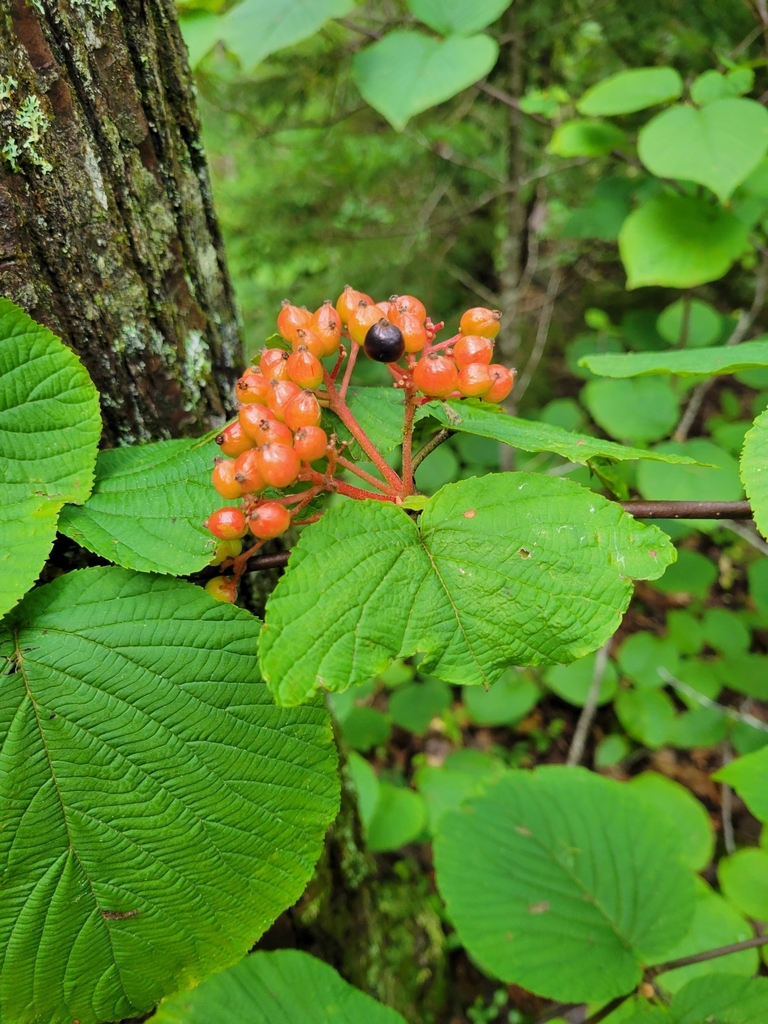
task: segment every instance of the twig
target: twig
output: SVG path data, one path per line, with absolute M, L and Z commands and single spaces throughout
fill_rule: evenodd
M 351 349 L 342 382 L 339 391 L 339 398 L 342 402 L 346 400 L 346 395 L 354 366 L 359 352 L 360 347 L 356 342 L 352 341 Z
M 406 396 L 402 446 L 402 462 L 401 475 L 403 483 L 403 497 L 407 496 L 413 492 L 414 483 L 413 478 L 413 454 L 412 450 L 413 430 L 416 408 L 413 391 L 411 389 Z
M 467 288 L 493 307 L 499 306 L 500 301 L 499 296 L 474 279 L 471 275 L 466 272 L 459 267 L 450 262 L 443 262 L 444 269 Z
M 392 494 L 391 488 L 368 472 L 357 466 L 351 461 L 339 455 L 337 459 L 338 464 L 348 471 L 356 475 L 370 484 L 383 493 Z
M 727 783 L 723 783 L 721 793 L 721 814 L 723 830 L 723 839 L 726 852 L 730 857 L 736 850 L 733 822 L 733 790 Z M 727 739 L 723 745 L 722 758 L 723 768 L 732 761 L 732 749 Z
M 622 1005 L 629 997 L 635 993 L 630 992 L 624 995 L 616 997 L 609 1002 L 604 1007 L 588 1017 L 584 1020 L 583 1024 L 598 1024 L 611 1014 L 615 1010 Z
M 555 1018 L 560 1017 L 569 1011 L 583 1004 L 573 1003 L 558 1003 L 553 1006 L 543 1014 L 537 1018 L 534 1024 L 545 1024 Z
M 422 461 L 456 432 L 450 428 L 443 427 L 414 454 L 412 461 L 412 469 L 414 473 Z
M 652 977 L 668 971 L 717 958 L 768 944 L 768 935 L 762 935 L 751 939 L 680 958 L 650 968 L 647 973 Z
M 722 521 L 723 526 L 750 544 L 763 554 L 768 555 L 768 543 L 759 536 L 755 530 L 747 526 L 729 519 Z
M 545 125 L 551 125 L 551 121 L 543 115 L 524 111 L 521 106 L 519 100 L 507 93 L 486 82 L 480 82 L 476 83 L 476 88 L 508 106 Z
M 352 31 L 365 36 L 374 40 L 382 39 L 383 33 L 377 31 L 358 24 L 346 18 L 337 18 L 336 21 L 344 27 Z
M 542 306 L 534 345 L 524 370 L 515 389 L 515 403 L 519 404 L 527 389 L 540 360 L 547 342 L 555 303 L 562 276 L 561 268 L 556 267 L 551 274 L 547 289 L 545 302 Z
M 718 519 L 727 520 L 752 518 L 751 506 L 748 501 L 728 502 L 663 501 L 627 501 L 620 503 L 624 509 L 636 518 L 645 519 Z
M 763 262 L 756 276 L 755 295 L 749 311 L 740 313 L 736 326 L 727 341 L 725 347 L 739 345 L 754 323 L 764 304 L 768 282 L 768 259 L 763 255 Z M 692 392 L 683 414 L 673 435 L 673 439 L 678 442 L 685 441 L 707 394 L 717 378 L 712 377 L 698 384 Z
M 585 704 L 578 720 L 566 761 L 567 766 L 576 766 L 581 762 L 587 738 L 597 709 L 600 690 L 607 665 L 608 655 L 611 638 L 599 649 L 596 656 L 592 679 Z
M 658 666 L 657 671 L 660 677 L 669 685 L 678 691 L 695 700 L 701 705 L 717 712 L 734 721 L 740 722 L 764 732 L 768 732 L 768 723 L 748 713 L 736 710 L 721 704 L 702 694 L 683 681 L 673 676 L 662 666 Z

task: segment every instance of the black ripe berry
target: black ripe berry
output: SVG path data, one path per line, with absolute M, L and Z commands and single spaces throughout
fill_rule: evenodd
M 369 358 L 382 363 L 395 363 L 405 352 L 405 343 L 402 331 L 383 317 L 370 327 L 364 339 L 364 351 Z

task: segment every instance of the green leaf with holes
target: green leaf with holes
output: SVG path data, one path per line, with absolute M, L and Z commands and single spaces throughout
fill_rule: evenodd
M 616 629 L 631 596 L 631 578 L 656 578 L 675 557 L 674 549 L 660 530 L 637 523 L 619 507 L 572 482 L 536 474 L 492 474 L 444 486 L 431 500 L 417 525 L 406 512 L 387 502 L 354 502 L 330 509 L 319 523 L 305 531 L 291 555 L 289 567 L 269 599 L 260 645 L 261 670 L 280 703 L 298 703 L 320 688 L 341 691 L 380 673 L 395 658 L 425 653 L 419 670 L 455 684 L 493 683 L 508 665 L 568 662 L 599 647 Z
M 213 600 L 202 589 L 180 581 L 112 567 L 72 572 L 30 594 L 10 615 L 0 636 L 3 684 L 0 688 L 0 803 L 5 811 L 0 846 L 3 898 L 0 908 L 0 1018 L 24 1024 L 45 1020 L 98 1024 L 143 1014 L 163 997 L 239 960 L 271 922 L 298 898 L 311 875 L 338 803 L 335 750 L 326 709 L 317 703 L 293 710 L 277 708 L 259 677 L 255 654 L 258 620 L 245 611 Z
M 579 359 L 579 365 L 585 366 L 593 373 L 601 377 L 626 378 L 657 374 L 672 374 L 680 376 L 702 376 L 734 374 L 749 369 L 768 367 L 768 340 L 754 340 L 737 346 L 678 350 L 666 352 L 644 352 L 620 354 L 589 354 Z
M 498 54 L 498 44 L 487 35 L 451 36 L 442 42 L 416 31 L 395 30 L 355 55 L 353 62 L 353 76 L 363 98 L 389 121 L 396 130 L 402 131 L 413 116 L 445 101 L 472 85 L 487 74 L 495 64 Z
M 170 440 L 153 444 L 109 450 L 99 454 L 93 493 L 83 506 L 66 505 L 61 512 L 59 530 L 91 551 L 124 567 L 140 571 L 184 575 L 198 571 L 210 562 L 216 544 L 203 524 L 209 515 L 224 503 L 211 484 L 212 459 L 221 453 L 214 441 Z
M 442 402 L 434 401 L 424 406 L 422 415 L 429 415 L 445 426 L 457 431 L 490 438 L 529 452 L 553 452 L 573 461 L 585 464 L 592 458 L 603 457 L 618 461 L 642 459 L 680 464 L 693 461 L 684 456 L 625 446 L 617 443 L 569 431 L 552 424 L 510 416 L 479 404 L 457 400 Z
M 663 194 L 647 200 L 626 218 L 619 234 L 619 250 L 627 275 L 627 287 L 631 289 L 654 285 L 679 288 L 689 288 L 719 279 L 744 252 L 748 238 L 748 229 L 732 212 L 695 196 Z
M 764 536 L 768 536 L 768 409 L 759 415 L 746 435 L 740 461 L 740 475 L 748 498 L 751 504 L 756 525 Z
M 602 80 L 588 90 L 576 104 L 580 113 L 589 116 L 608 116 L 635 112 L 679 97 L 683 90 L 683 81 L 676 69 L 665 67 L 627 69 Z
M 698 110 L 690 105 L 676 105 L 656 116 L 643 127 L 638 136 L 638 155 L 647 168 L 658 177 L 692 181 L 707 186 L 724 202 L 728 200 L 737 186 L 754 170 L 768 150 L 768 111 L 756 101 L 734 97 L 717 100 Z
M 246 957 L 233 967 L 205 981 L 198 987 L 163 1003 L 152 1020 L 153 1024 L 364 1024 L 406 1024 L 403 1017 L 346 982 L 332 967 L 306 953 L 291 948 L 272 952 L 258 952 Z
M 13 607 L 36 580 L 54 541 L 58 514 L 65 502 L 84 502 L 90 494 L 101 426 L 98 393 L 77 356 L 49 331 L 8 300 L 0 299 L 0 477 L 2 481 L 2 500 L 0 504 L 0 616 Z
M 486 973 L 546 997 L 569 1002 L 602 1001 L 631 991 L 641 981 L 644 964 L 658 958 L 683 938 L 694 914 L 694 874 L 683 865 L 664 816 L 627 786 L 579 768 L 552 766 L 529 772 L 511 771 L 441 819 L 434 847 L 438 886 L 458 934 L 471 956 Z

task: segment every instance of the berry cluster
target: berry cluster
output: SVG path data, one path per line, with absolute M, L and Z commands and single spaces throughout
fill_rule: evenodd
M 284 534 L 292 522 L 313 522 L 294 518 L 321 491 L 335 491 L 353 497 L 400 502 L 413 491 L 410 451 L 415 406 L 435 398 L 476 397 L 493 402 L 502 401 L 511 391 L 515 372 L 492 362 L 494 339 L 499 331 L 500 312 L 481 308 L 469 309 L 461 319 L 459 335 L 440 343 L 433 342 L 443 323 L 433 324 L 423 304 L 414 296 L 395 296 L 377 304 L 367 295 L 346 286 L 335 307 L 329 300 L 313 313 L 284 300 L 276 325 L 286 347 L 263 347 L 257 360 L 236 383 L 239 415 L 216 439 L 223 454 L 215 459 L 212 482 L 219 494 L 229 501 L 241 499 L 243 505 L 223 507 L 211 515 L 205 525 L 219 541 L 213 564 L 234 568 L 234 576 L 211 579 L 206 589 L 221 600 L 234 601 L 237 581 L 250 555 L 264 542 Z M 361 347 L 369 358 L 388 365 L 396 386 L 405 391 L 403 478 L 391 469 L 354 418 L 345 398 L 354 362 Z M 322 406 L 328 406 L 341 420 L 381 474 L 381 480 L 346 459 L 335 433 L 329 438 L 321 425 Z M 334 478 L 340 467 L 355 474 L 381 493 L 361 489 Z M 285 492 L 300 480 L 313 485 L 303 491 L 265 496 L 267 489 Z M 352 343 L 342 383 L 337 389 L 337 378 L 346 355 L 342 337 Z M 257 542 L 243 554 L 241 541 L 249 531 Z M 327 371 L 321 360 L 336 356 L 335 366 Z M 311 465 L 323 460 L 322 473 Z

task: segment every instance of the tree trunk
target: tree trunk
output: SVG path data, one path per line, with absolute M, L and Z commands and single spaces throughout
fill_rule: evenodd
M 220 423 L 231 412 L 232 386 L 241 357 L 238 319 L 213 206 L 191 75 L 171 0 L 0 0 L 4 17 L 0 29 L 0 291 L 51 328 L 80 355 L 101 394 L 106 446 L 192 433 Z

